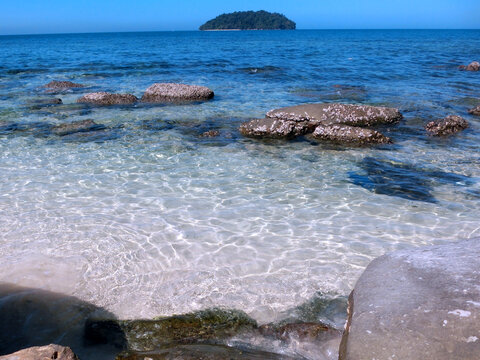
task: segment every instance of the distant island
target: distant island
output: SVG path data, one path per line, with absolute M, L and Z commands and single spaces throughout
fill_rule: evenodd
M 282 14 L 276 13 L 272 13 L 262 10 L 260 11 L 250 11 L 236 12 L 220 15 L 213 19 L 208 21 L 199 28 L 199 30 L 294 30 L 296 27 L 296 23 L 290 20 Z

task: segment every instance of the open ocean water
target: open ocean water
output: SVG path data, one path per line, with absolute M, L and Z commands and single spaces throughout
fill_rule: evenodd
M 67 294 L 99 306 L 122 318 L 148 318 L 219 306 L 243 310 L 262 324 L 298 315 L 299 309 L 317 299 L 346 298 L 369 261 L 386 252 L 480 236 L 480 118 L 469 115 L 466 110 L 480 103 L 480 73 L 458 71 L 457 66 L 480 60 L 480 31 L 294 31 L 112 33 L 0 37 L 0 281 Z M 237 128 L 243 121 L 262 116 L 272 108 L 315 102 L 343 102 L 398 107 L 405 117 L 400 124 L 383 130 L 396 144 L 374 148 L 354 148 L 312 143 L 302 138 L 294 141 L 266 141 L 243 138 Z M 129 92 L 139 97 L 154 82 L 175 82 L 208 86 L 215 91 L 215 98 L 208 102 L 177 105 L 106 107 L 86 107 L 74 103 L 83 93 L 95 91 Z M 426 122 L 452 114 L 461 115 L 471 123 L 469 129 L 449 138 L 430 138 L 423 129 Z M 89 118 L 108 127 L 109 131 L 59 137 L 44 131 L 46 124 L 56 124 Z M 41 87 L 52 80 L 70 80 L 88 87 L 50 95 Z M 303 316 L 335 323 L 340 329 L 344 321 L 320 312 Z M 34 100 L 59 96 L 64 105 L 37 106 Z M 203 138 L 198 135 L 213 129 L 221 132 L 217 138 Z

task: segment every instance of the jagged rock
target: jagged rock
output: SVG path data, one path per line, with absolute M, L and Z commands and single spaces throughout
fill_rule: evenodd
M 138 101 L 137 97 L 131 94 L 117 94 L 105 92 L 95 92 L 93 93 L 89 93 L 84 95 L 78 99 L 77 98 L 77 103 L 84 103 L 98 105 L 113 105 L 132 104 Z
M 74 83 L 70 81 L 58 81 L 54 80 L 45 85 L 46 88 L 54 90 L 64 90 L 72 88 L 80 88 L 84 87 L 84 85 L 76 83 Z
M 257 327 L 256 322 L 243 312 L 234 310 L 210 309 L 193 313 L 149 320 L 100 320 L 90 319 L 85 325 L 85 336 L 88 342 L 96 344 L 108 343 L 124 349 L 136 351 L 151 351 L 166 345 L 191 343 L 208 340 L 220 340 L 234 335 L 242 331 L 248 331 Z
M 171 83 L 156 83 L 147 88 L 141 99 L 144 102 L 150 102 L 154 103 L 159 102 L 183 101 L 198 100 L 207 100 L 214 97 L 214 92 L 209 88 L 202 86 L 190 85 Z
M 200 344 L 193 344 L 189 345 L 180 345 L 164 349 L 158 350 L 154 352 L 125 352 L 118 355 L 116 360 L 191 360 L 294 360 L 294 358 L 285 355 L 281 355 L 253 349 L 239 349 L 232 347 L 220 345 Z
M 54 344 L 51 344 L 46 346 L 40 346 L 32 347 L 18 351 L 12 354 L 0 356 L 0 360 L 48 360 L 52 359 L 61 360 L 78 360 L 78 358 L 69 347 L 66 347 Z
M 476 61 L 472 61 L 469 65 L 466 66 L 464 65 L 459 66 L 460 71 L 461 70 L 472 71 L 479 71 L 480 69 L 480 63 Z
M 425 127 L 425 128 L 430 135 L 437 136 L 444 136 L 451 135 L 458 132 L 468 128 L 469 124 L 466 120 L 459 116 L 453 115 L 449 115 L 443 119 L 429 122 Z
M 54 126 L 52 129 L 52 131 L 55 135 L 62 136 L 80 132 L 85 132 L 105 129 L 106 127 L 103 125 L 95 123 L 93 120 L 87 119 L 89 120 L 83 120 L 75 121 L 70 123 L 66 123 Z
M 292 138 L 312 132 L 318 124 L 317 122 L 301 121 L 294 121 L 282 120 L 271 118 L 265 118 L 263 119 L 256 119 L 242 123 L 239 129 L 241 134 L 248 137 L 263 138 L 283 138 L 287 139 Z
M 468 109 L 468 113 L 472 114 L 473 115 L 480 116 L 480 105 L 476 107 L 469 110 Z
M 215 137 L 219 136 L 220 134 L 221 133 L 217 130 L 210 130 L 201 134 L 200 137 L 208 138 Z
M 275 119 L 299 122 L 320 123 L 325 125 L 334 124 L 341 124 L 366 127 L 384 124 L 392 124 L 401 120 L 402 116 L 398 109 L 392 108 L 363 105 L 340 104 L 334 103 L 320 103 L 318 104 L 308 104 L 282 108 L 269 111 L 266 116 Z
M 342 144 L 354 144 L 358 145 L 375 144 L 383 144 L 392 143 L 392 140 L 376 130 L 337 124 L 332 125 L 318 125 L 311 136 L 316 139 L 330 141 Z
M 418 249 L 397 251 L 380 257 L 371 262 L 356 284 L 349 298 L 348 318 L 340 349 L 340 360 L 393 359 L 423 360 L 427 359 L 444 360 L 466 360 L 477 359 L 480 353 L 480 238 L 475 238 L 445 245 L 424 247 Z

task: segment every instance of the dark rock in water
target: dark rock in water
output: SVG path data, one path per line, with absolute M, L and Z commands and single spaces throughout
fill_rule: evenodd
M 220 132 L 217 130 L 210 130 L 201 134 L 200 137 L 205 138 L 209 138 L 216 137 L 220 135 Z
M 141 99 L 144 102 L 149 102 L 153 103 L 164 102 L 178 101 L 207 100 L 214 97 L 214 92 L 209 88 L 202 86 L 190 85 L 171 83 L 156 83 L 147 88 Z
M 343 124 L 353 126 L 359 126 L 366 127 L 384 124 L 392 124 L 401 120 L 402 116 L 398 109 L 392 108 L 363 105 L 340 104 L 334 103 L 322 103 L 318 104 L 311 104 L 301 105 L 277 109 L 269 111 L 266 116 L 269 118 L 300 122 L 320 123 L 324 125 L 335 124 Z
M 366 157 L 359 164 L 366 174 L 350 173 L 349 176 L 350 180 L 353 184 L 358 185 L 375 193 L 403 198 L 410 200 L 429 202 L 433 203 L 437 201 L 431 193 L 435 184 L 452 184 L 458 186 L 467 186 L 473 183 L 469 177 L 463 175 L 425 169 L 417 167 L 411 164 L 384 159 L 377 159 L 370 157 Z
M 57 125 L 52 128 L 52 132 L 56 135 L 63 136 L 79 132 L 86 132 L 104 129 L 106 128 L 104 125 L 98 124 L 92 120 L 88 119 L 89 120 L 81 120 L 63 124 Z
M 254 119 L 250 121 L 242 123 L 239 129 L 241 134 L 248 137 L 261 138 L 267 138 L 290 139 L 313 132 L 318 123 L 317 122 L 303 121 L 295 121 L 283 120 L 272 118 L 265 118 L 263 119 Z
M 78 360 L 78 358 L 69 347 L 66 347 L 54 344 L 52 344 L 45 346 L 40 346 L 32 347 L 4 356 L 0 356 L 0 360 L 45 360 L 49 359 L 68 360 Z
M 468 128 L 469 124 L 466 120 L 459 116 L 453 115 L 449 115 L 443 119 L 430 122 L 424 127 L 430 135 L 437 136 L 448 136 Z
M 85 86 L 84 85 L 67 81 L 55 81 L 55 80 L 45 85 L 45 88 L 55 90 L 64 90 L 74 88 L 82 88 Z
M 117 356 L 116 360 L 144 360 L 148 359 L 155 360 L 249 360 L 295 360 L 289 356 L 276 354 L 254 349 L 246 348 L 241 349 L 222 345 L 198 344 L 192 344 L 190 345 L 180 345 L 164 349 L 158 350 L 154 352 L 134 352 L 130 351 L 122 353 Z
M 77 103 L 84 103 L 98 105 L 115 105 L 132 104 L 137 102 L 138 98 L 131 94 L 116 94 L 105 92 L 95 92 L 93 93 L 89 93 L 84 95 L 78 99 L 77 98 Z
M 417 249 L 399 251 L 387 254 L 372 261 L 359 279 L 349 298 L 349 316 L 340 348 L 340 360 L 378 359 L 439 360 L 470 360 L 479 358 L 480 350 L 480 270 L 480 237 L 445 245 L 424 247 Z
M 85 338 L 92 343 L 108 343 L 127 350 L 142 351 L 152 351 L 171 344 L 186 344 L 209 340 L 221 340 L 232 336 L 242 331 L 248 331 L 257 327 L 256 322 L 241 311 L 217 309 L 210 309 L 193 313 L 149 320 L 98 320 L 92 319 L 88 321 L 85 327 Z
M 469 65 L 466 66 L 464 65 L 459 66 L 460 71 L 461 70 L 472 71 L 479 71 L 480 69 L 480 63 L 476 61 L 472 61 Z
M 332 125 L 318 125 L 311 136 L 316 139 L 331 141 L 337 143 L 349 145 L 385 144 L 392 143 L 392 140 L 379 132 L 374 130 L 338 124 Z
M 480 105 L 476 107 L 469 110 L 468 109 L 468 113 L 473 115 L 480 116 Z
M 300 322 L 298 323 L 272 324 L 266 324 L 259 327 L 259 332 L 264 336 L 272 337 L 273 338 L 284 341 L 292 340 L 305 341 L 327 341 L 338 336 L 342 333 L 340 331 L 332 328 L 324 324 L 316 322 Z
M 63 103 L 61 98 L 46 98 L 44 99 L 36 99 L 29 101 L 29 104 L 35 106 L 45 106 L 62 104 Z

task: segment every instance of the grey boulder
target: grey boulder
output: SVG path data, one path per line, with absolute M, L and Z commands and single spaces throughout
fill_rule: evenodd
M 131 94 L 117 94 L 105 92 L 95 92 L 89 93 L 84 95 L 78 99 L 77 98 L 77 103 L 84 103 L 96 105 L 123 105 L 136 103 L 139 99 L 137 97 Z
M 0 356 L 0 360 L 48 360 L 52 359 L 63 360 L 78 360 L 78 358 L 69 347 L 66 347 L 54 344 L 43 346 L 39 346 L 27 348 L 8 355 Z
M 338 124 L 332 125 L 318 125 L 313 132 L 312 137 L 319 140 L 324 140 L 344 144 L 356 145 L 379 144 L 385 144 L 392 143 L 391 139 L 379 132 L 375 130 Z
M 456 115 L 449 115 L 443 119 L 430 122 L 426 124 L 425 128 L 428 133 L 433 136 L 446 136 L 454 134 L 467 128 L 469 125 L 467 121 L 461 117 Z
M 147 88 L 141 99 L 144 102 L 149 102 L 154 103 L 161 102 L 184 101 L 207 100 L 214 97 L 214 92 L 209 88 L 202 86 L 171 83 L 156 83 Z
M 349 315 L 340 347 L 340 360 L 391 359 L 423 360 L 427 359 L 444 360 L 464 360 L 479 359 L 480 350 L 480 237 L 451 244 L 399 251 L 384 255 L 372 261 L 359 279 L 349 298 Z

